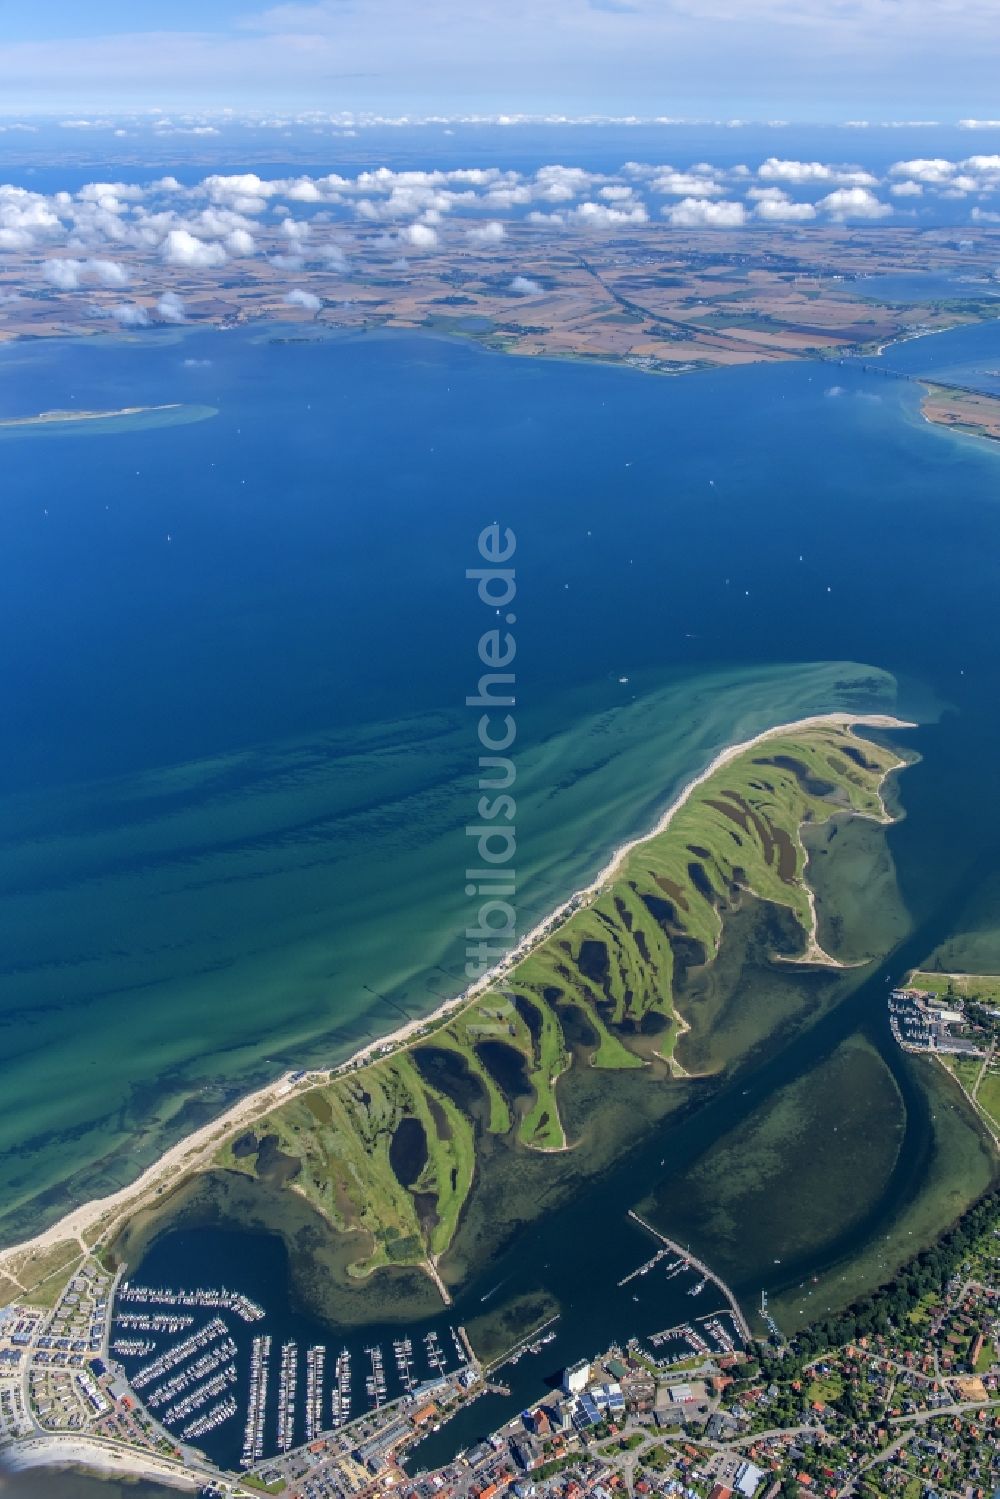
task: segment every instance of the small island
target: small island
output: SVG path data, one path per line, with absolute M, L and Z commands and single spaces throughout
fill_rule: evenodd
M 170 402 L 153 405 L 132 406 L 111 410 L 87 409 L 53 409 L 32 415 L 0 418 L 0 439 L 12 440 L 66 436 L 70 434 L 107 435 L 117 432 L 201 422 L 217 415 L 217 407 L 201 403 Z
M 175 402 L 152 406 L 138 406 L 106 411 L 94 410 L 55 409 L 30 416 L 11 418 L 0 418 L 0 428 L 10 428 L 29 427 L 47 424 L 59 424 L 112 419 L 180 409 L 181 403 Z

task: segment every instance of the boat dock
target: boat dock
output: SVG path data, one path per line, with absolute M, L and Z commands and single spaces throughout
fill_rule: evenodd
M 305 1412 L 306 1442 L 312 1442 L 323 1428 L 323 1390 L 326 1350 L 325 1345 L 313 1345 L 307 1350 L 306 1379 L 306 1403 Z
M 185 1440 L 193 1440 L 208 1434 L 236 1414 L 237 1408 L 235 1400 L 231 1395 L 219 1402 L 209 1411 L 191 1423 L 183 1429 L 182 1435 Z
M 394 1341 L 393 1346 L 397 1368 L 401 1382 L 406 1393 L 411 1393 L 415 1383 L 412 1372 L 413 1350 L 412 1341 L 408 1336 Z
M 332 1392 L 331 1401 L 333 1430 L 338 1429 L 350 1421 L 352 1404 L 351 1367 L 351 1355 L 347 1348 L 343 1348 L 337 1359 L 335 1369 L 335 1386 Z
M 645 1262 L 636 1269 L 625 1276 L 617 1282 L 617 1286 L 621 1288 L 631 1283 L 634 1279 L 646 1275 L 671 1252 L 665 1247 L 657 1251 L 651 1259 Z
M 253 1338 L 250 1365 L 250 1382 L 241 1465 L 244 1469 L 251 1467 L 263 1456 L 264 1426 L 268 1388 L 271 1344 L 271 1335 L 264 1335 Z
M 263 1320 L 265 1313 L 263 1307 L 242 1293 L 230 1291 L 225 1287 L 187 1290 L 139 1286 L 123 1281 L 117 1292 L 120 1301 L 146 1306 L 161 1306 L 221 1310 L 232 1312 L 245 1322 L 251 1323 Z
M 287 1452 L 294 1444 L 295 1413 L 298 1372 L 297 1344 L 294 1340 L 282 1344 L 279 1374 L 277 1424 L 277 1445 L 280 1452 Z
M 373 1409 L 379 1410 L 385 1402 L 387 1392 L 387 1388 L 382 1351 L 378 1344 L 365 1349 L 370 1361 L 371 1371 L 366 1378 L 366 1393 Z
M 217 1339 L 229 1336 L 226 1324 L 217 1317 L 182 1342 L 167 1350 L 152 1362 L 143 1366 L 130 1378 L 130 1383 L 139 1390 L 159 1379 L 173 1368 L 185 1361 Z
M 721 1291 L 727 1302 L 732 1313 L 737 1329 L 748 1346 L 752 1341 L 750 1330 L 735 1295 L 721 1278 L 706 1265 L 689 1252 L 656 1229 L 633 1210 L 629 1210 L 628 1216 L 649 1234 L 671 1251 L 683 1259 L 704 1277 L 702 1290 L 705 1282 L 711 1282 Z
M 190 1314 L 175 1315 L 134 1313 L 118 1313 L 116 1319 L 117 1325 L 124 1329 L 152 1333 L 172 1335 L 188 1329 L 193 1325 L 194 1317 Z
M 558 1313 L 542 1323 L 517 1343 L 506 1353 L 495 1360 L 488 1366 L 484 1366 L 482 1371 L 485 1378 L 504 1365 L 516 1363 L 526 1354 L 540 1352 L 542 1347 L 554 1340 L 556 1335 L 551 1329 L 559 1317 Z

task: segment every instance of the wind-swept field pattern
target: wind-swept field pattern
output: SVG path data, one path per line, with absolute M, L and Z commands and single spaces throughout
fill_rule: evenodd
M 885 778 L 904 763 L 896 752 L 856 734 L 850 725 L 822 720 L 765 736 L 694 784 L 659 830 L 630 848 L 606 884 L 571 901 L 570 913 L 506 974 L 502 983 L 423 1029 L 393 1054 L 341 1074 L 281 1104 L 220 1150 L 214 1165 L 258 1176 L 301 1193 L 339 1230 L 360 1235 L 350 1274 L 362 1278 L 383 1265 L 435 1264 L 451 1244 L 475 1179 L 479 1144 L 485 1137 L 505 1138 L 512 1147 L 540 1152 L 573 1148 L 559 1111 L 559 1079 L 572 1067 L 648 1069 L 651 1087 L 666 1087 L 683 1074 L 685 1020 L 675 1001 L 682 973 L 715 961 L 727 916 L 747 895 L 790 911 L 801 931 L 801 949 L 790 961 L 806 964 L 832 964 L 819 945 L 801 830 L 840 813 L 889 822 L 882 794 Z

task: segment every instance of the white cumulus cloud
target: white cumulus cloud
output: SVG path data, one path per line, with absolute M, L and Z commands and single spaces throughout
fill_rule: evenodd
M 234 228 L 225 238 L 224 244 L 229 253 L 238 258 L 253 255 L 256 247 L 253 235 L 247 230 L 243 228 Z
M 498 244 L 504 240 L 506 236 L 505 226 L 498 220 L 491 220 L 483 224 L 472 227 L 467 232 L 467 238 L 471 243 L 486 246 Z
M 180 296 L 173 292 L 166 292 L 160 298 L 156 305 L 156 310 L 159 316 L 165 321 L 173 323 L 180 323 L 184 321 L 186 316 L 185 305 Z
M 571 211 L 570 217 L 577 222 L 593 228 L 609 228 L 625 224 L 646 223 L 649 215 L 644 205 L 640 203 L 617 207 L 588 200 L 581 204 Z
M 224 263 L 227 257 L 224 247 L 218 243 L 202 241 L 185 229 L 175 228 L 168 233 L 161 247 L 161 255 L 167 263 L 175 266 L 194 269 L 202 269 L 216 267 Z
M 831 165 L 815 161 L 807 162 L 770 157 L 759 167 L 758 174 L 762 180 L 782 181 L 794 184 L 823 183 L 835 183 L 847 186 L 875 186 L 877 179 L 869 173 L 858 169 Z
M 149 319 L 147 310 L 142 305 L 131 303 L 124 303 L 112 307 L 108 315 L 122 326 L 129 327 L 143 327 L 148 325 Z
M 874 220 L 892 213 L 891 205 L 885 204 L 864 188 L 857 187 L 835 190 L 820 200 L 818 206 L 836 219 L 842 220 L 852 218 Z
M 911 180 L 932 185 L 943 184 L 949 182 L 957 170 L 956 164 L 944 158 L 916 158 L 910 160 L 895 162 L 890 169 L 890 175 L 896 177 L 904 177 Z
M 661 194 L 682 197 L 709 197 L 721 195 L 723 190 L 720 184 L 711 178 L 698 175 L 693 172 L 677 172 L 672 170 L 655 177 L 651 184 L 652 190 Z
M 420 223 L 415 223 L 408 226 L 401 231 L 401 238 L 412 247 L 418 249 L 432 249 L 438 244 L 438 236 L 436 230 L 431 226 Z
M 86 280 L 110 289 L 123 288 L 131 282 L 131 275 L 128 269 L 120 263 L 106 259 L 98 258 L 83 260 L 69 258 L 51 257 L 42 266 L 42 278 L 59 290 L 77 290 Z
M 87 269 L 101 286 L 112 288 L 124 287 L 130 283 L 131 275 L 125 266 L 112 260 L 97 258 L 87 262 Z
M 810 202 L 796 202 L 779 189 L 751 190 L 748 196 L 756 199 L 755 216 L 765 222 L 777 223 L 786 222 L 805 222 L 816 218 L 816 207 Z
M 42 269 L 42 277 L 53 286 L 61 290 L 72 290 L 79 288 L 82 266 L 82 262 L 77 260 L 62 258 L 50 258 L 45 263 Z
M 733 201 L 714 201 L 703 198 L 687 197 L 671 207 L 665 207 L 663 212 L 672 226 L 682 228 L 734 228 L 742 226 L 746 219 L 744 204 Z
M 593 180 L 593 175 L 581 168 L 555 164 L 541 167 L 535 174 L 535 192 L 537 196 L 549 202 L 569 201 L 586 191 Z
M 286 305 L 299 307 L 307 311 L 318 312 L 322 306 L 322 301 L 318 296 L 301 288 L 295 288 L 287 293 L 283 299 Z

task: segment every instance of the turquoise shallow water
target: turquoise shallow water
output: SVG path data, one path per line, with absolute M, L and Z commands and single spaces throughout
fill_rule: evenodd
M 0 621 L 12 646 L 0 662 L 0 902 L 5 937 L 0 975 L 0 1235 L 9 1240 L 128 1176 L 231 1095 L 285 1066 L 332 1059 L 459 987 L 467 842 L 463 830 L 474 809 L 475 723 L 463 700 L 477 678 L 476 641 L 486 622 L 466 579 L 480 528 L 497 517 L 517 532 L 519 918 L 523 927 L 593 871 L 617 840 L 640 829 L 720 745 L 792 716 L 844 705 L 893 706 L 931 717 L 943 701 L 961 709 L 926 738 L 933 751 L 910 777 L 897 857 L 911 904 L 928 903 L 996 833 L 997 807 L 981 795 L 997 693 L 993 611 L 1000 526 L 995 452 L 929 429 L 916 418 L 917 390 L 861 372 L 797 365 L 670 381 L 578 365 L 507 360 L 443 338 L 370 337 L 311 346 L 269 343 L 243 333 L 16 347 L 0 359 L 6 413 L 182 400 L 215 406 L 219 416 L 194 424 L 3 443 Z M 972 357 L 959 335 L 927 341 L 955 364 Z M 979 330 L 974 356 L 1000 357 L 996 331 Z
M 178 1492 L 176 1488 L 147 1483 L 119 1483 L 111 1479 L 101 1479 L 71 1470 L 36 1469 L 6 1474 L 0 1471 L 0 1494 L 5 1499 L 176 1499 Z

